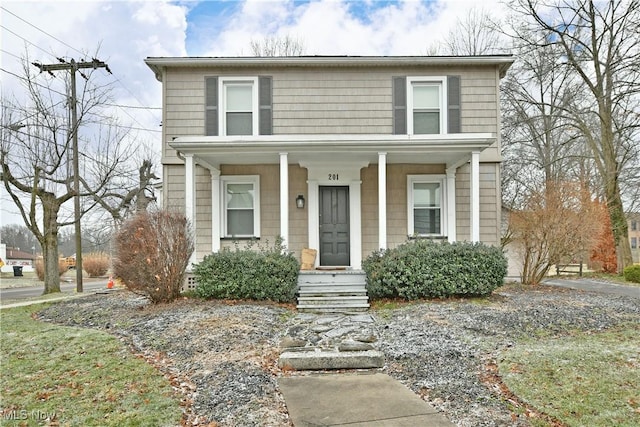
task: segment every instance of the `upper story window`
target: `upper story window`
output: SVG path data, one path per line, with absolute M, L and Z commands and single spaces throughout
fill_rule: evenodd
M 637 231 L 637 221 L 633 220 L 631 222 L 631 230 L 633 231 Z
M 258 125 L 258 87 L 257 78 L 230 79 L 220 78 L 220 90 L 223 102 L 221 103 L 223 107 L 220 112 L 220 121 L 222 129 L 221 135 L 257 135 Z
M 426 76 L 392 77 L 392 94 L 393 134 L 407 134 L 412 135 L 461 133 L 461 113 L 460 76 L 454 75 L 450 76 Z
M 446 78 L 428 78 L 409 78 L 407 88 L 408 128 L 409 134 L 438 134 L 445 133 L 447 112 L 445 106 L 445 102 L 443 94 L 446 93 Z
M 262 135 L 272 135 L 272 78 L 268 76 L 252 77 L 205 77 L 205 136 Z
M 408 234 L 411 236 L 442 236 L 445 229 L 445 204 L 443 204 L 444 184 L 444 177 L 437 175 L 408 175 L 408 192 L 407 196 L 408 204 Z

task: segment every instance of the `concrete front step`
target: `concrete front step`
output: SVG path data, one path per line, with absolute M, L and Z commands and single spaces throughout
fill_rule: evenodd
M 366 296 L 367 292 L 365 287 L 336 287 L 328 285 L 310 288 L 306 287 L 304 288 L 300 288 L 298 292 L 300 296 L 305 295 L 305 296 L 324 295 L 359 295 Z
M 367 351 L 344 352 L 332 351 L 285 351 L 279 356 L 278 364 L 280 368 L 300 370 L 350 369 L 362 369 L 379 368 L 384 366 L 384 356 L 382 352 L 375 350 L 369 350 Z
M 330 304 L 324 304 L 320 305 L 316 304 L 310 304 L 298 303 L 297 307 L 298 311 L 308 313 L 339 313 L 362 312 L 366 312 L 370 308 L 369 304 L 336 304 L 338 305 Z
M 365 295 L 339 295 L 335 296 L 301 296 L 297 299 L 300 303 L 309 304 L 323 304 L 327 303 L 336 304 L 364 303 L 369 302 L 369 298 Z
M 298 303 L 297 308 L 301 311 L 330 312 L 351 310 L 356 311 L 363 311 L 369 308 L 366 286 L 366 275 L 361 271 L 304 271 L 299 274 L 298 281 Z
M 329 272 L 313 271 L 311 272 L 300 272 L 298 278 L 298 284 L 301 285 L 306 284 L 329 283 L 333 284 L 348 283 L 353 283 L 366 284 L 366 275 L 361 272 Z

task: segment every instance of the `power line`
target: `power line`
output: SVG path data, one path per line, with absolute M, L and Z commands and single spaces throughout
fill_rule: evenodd
M 3 52 L 20 60 L 24 59 L 23 58 L 19 56 L 5 50 L 0 48 L 0 51 Z
M 54 36 L 35 25 L 31 23 L 12 12 L 8 10 L 4 7 L 0 5 L 0 8 L 6 12 L 22 21 L 43 33 L 73 50 L 77 52 L 81 55 L 86 58 L 88 56 L 86 53 L 82 52 L 70 45 Z
M 45 31 L 32 23 L 1 6 L 0 8 L 10 14 L 34 28 L 82 55 L 87 58 L 87 54 L 82 52 L 69 44 Z M 158 120 L 158 117 L 151 112 L 152 109 L 156 109 L 161 110 L 161 108 L 155 107 L 146 107 L 142 101 L 118 78 L 114 76 L 114 80 L 132 96 L 140 105 L 139 109 L 146 109 L 154 120 Z M 46 51 L 23 37 L 1 25 L 0 26 L 3 28 L 32 45 L 54 58 L 59 59 L 51 53 Z M 123 111 L 128 115 L 139 125 L 144 126 L 136 120 L 136 119 L 123 109 Z M 130 107 L 122 107 L 125 108 L 137 108 L 132 106 Z M 115 104 L 112 106 L 120 107 L 119 105 Z M 13 56 L 17 55 L 11 54 Z
M 136 109 L 157 110 L 162 110 L 162 107 L 153 107 L 141 106 L 125 105 L 119 104 L 105 103 L 101 104 L 103 105 L 124 108 Z
M 12 34 L 20 38 L 29 44 L 35 47 L 40 50 L 46 54 L 51 56 L 55 58 L 55 57 L 52 53 L 48 52 L 36 44 L 32 42 L 20 35 L 9 29 L 3 25 L 0 24 L 0 28 L 2 28 Z
M 58 94 L 66 97 L 69 95 L 68 94 L 60 92 L 47 86 L 37 83 L 13 72 L 7 70 L 1 67 L 0 66 L 0 71 L 2 71 L 15 77 L 26 82 L 28 82 L 34 85 Z

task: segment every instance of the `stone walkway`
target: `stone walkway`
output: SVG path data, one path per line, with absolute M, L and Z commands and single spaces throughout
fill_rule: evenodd
M 345 369 L 372 368 L 382 367 L 384 363 L 384 357 L 377 347 L 379 336 L 374 318 L 369 313 L 329 313 L 325 314 L 303 313 L 298 313 L 291 321 L 285 335 L 280 343 L 281 353 L 279 361 L 279 366 L 300 370 Z

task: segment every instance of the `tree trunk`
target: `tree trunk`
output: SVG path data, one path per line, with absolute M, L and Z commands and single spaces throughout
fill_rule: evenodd
M 43 240 L 42 244 L 44 263 L 44 294 L 61 292 L 60 285 L 59 263 L 58 242 L 58 228 L 57 217 L 59 207 L 56 206 L 55 201 L 52 196 L 50 200 L 43 200 Z
M 628 237 L 628 227 L 618 184 L 617 182 L 610 186 L 607 184 L 607 205 L 612 227 L 613 235 L 616 247 L 616 251 L 618 260 L 618 272 L 621 273 L 625 267 L 633 264 L 632 254 Z

